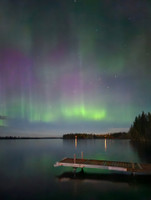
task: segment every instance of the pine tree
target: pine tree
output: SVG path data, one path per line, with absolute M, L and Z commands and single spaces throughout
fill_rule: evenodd
M 132 139 L 137 140 L 146 140 L 151 139 L 151 115 L 150 113 L 146 114 L 143 111 L 142 114 L 135 118 L 135 119 L 132 126 L 131 127 L 129 131 L 129 135 L 130 134 Z

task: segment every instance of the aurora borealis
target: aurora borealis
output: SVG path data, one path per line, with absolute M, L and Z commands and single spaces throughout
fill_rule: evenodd
M 147 112 L 151 112 L 151 69 L 150 65 L 151 61 L 151 2 L 148 0 L 125 0 L 49 0 L 0 0 L 0 116 L 7 116 L 7 121 L 0 123 L 10 130 L 19 130 L 45 134 L 55 135 L 68 132 L 94 132 L 98 133 L 112 131 L 128 129 L 136 116 L 143 111 Z

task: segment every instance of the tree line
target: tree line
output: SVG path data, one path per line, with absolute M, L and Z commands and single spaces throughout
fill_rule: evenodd
M 142 114 L 138 115 L 135 119 L 131 127 L 130 128 L 129 133 L 131 137 L 132 140 L 150 140 L 151 138 L 151 113 L 145 114 L 143 111 Z
M 63 139 L 75 139 L 76 136 L 79 139 L 106 139 L 104 138 L 109 139 L 129 139 L 129 135 L 127 133 L 123 132 L 117 132 L 119 133 L 114 133 L 100 134 L 96 134 L 80 133 L 73 133 L 65 134 L 63 135 Z

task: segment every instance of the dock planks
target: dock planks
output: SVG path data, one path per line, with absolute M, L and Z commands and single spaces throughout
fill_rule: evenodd
M 151 174 L 151 164 L 144 164 L 136 163 L 126 162 L 114 161 L 102 160 L 84 159 L 83 159 L 65 158 L 55 164 L 54 166 L 56 167 L 61 166 L 67 167 L 80 168 L 93 168 L 102 169 L 113 170 L 117 171 L 130 172 L 134 174 L 136 173 L 141 174 Z

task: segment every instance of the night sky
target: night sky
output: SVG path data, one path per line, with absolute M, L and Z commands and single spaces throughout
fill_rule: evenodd
M 7 120 L 1 120 L 1 129 L 14 132 L 19 135 L 26 134 L 49 135 L 60 135 L 64 133 L 75 132 L 86 132 L 101 133 L 128 130 L 137 115 L 143 111 L 147 112 L 151 112 L 151 4 L 151 0 L 0 0 L 0 116 L 7 116 Z

